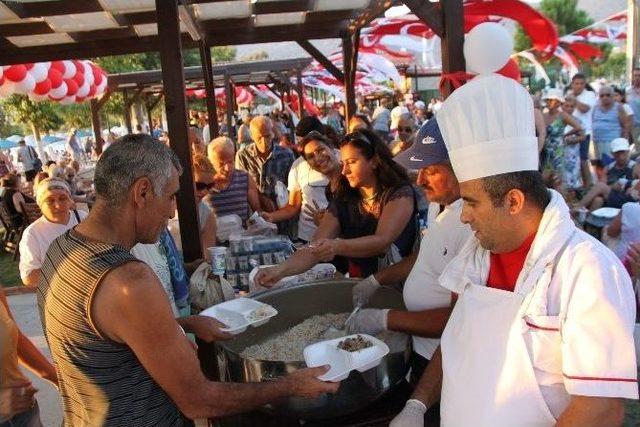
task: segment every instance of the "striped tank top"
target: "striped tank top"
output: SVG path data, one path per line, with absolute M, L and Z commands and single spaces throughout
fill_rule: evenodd
M 609 143 L 614 139 L 620 137 L 622 132 L 622 127 L 619 118 L 619 103 L 614 103 L 609 110 L 603 110 L 598 104 L 594 107 L 592 127 L 592 134 L 593 138 L 596 143 Z
M 234 169 L 232 175 L 229 185 L 224 189 L 211 191 L 211 202 L 215 210 L 218 217 L 226 215 L 235 214 L 241 217 L 244 223 L 248 218 L 249 211 L 248 196 L 248 174 L 244 171 Z
M 87 240 L 73 230 L 69 230 L 51 244 L 42 267 L 37 296 L 41 321 L 58 373 L 60 392 L 63 402 L 64 426 L 184 426 L 183 416 L 169 397 L 151 377 L 128 346 L 102 337 L 95 328 L 91 315 L 91 300 L 102 278 L 112 270 L 129 262 L 140 262 L 122 246 Z

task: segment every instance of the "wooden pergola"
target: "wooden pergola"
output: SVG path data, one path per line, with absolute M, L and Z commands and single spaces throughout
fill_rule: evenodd
M 233 86 L 265 85 L 282 103 L 285 93 L 296 91 L 301 100 L 303 96 L 303 88 L 300 73 L 311 63 L 312 58 L 303 58 L 269 61 L 235 62 L 214 64 L 211 68 L 214 88 L 225 88 L 227 128 L 231 130 L 235 98 Z M 135 99 L 142 100 L 146 108 L 149 124 L 151 124 L 151 111 L 164 95 L 164 87 L 162 81 L 162 70 L 151 70 L 108 75 L 109 94 L 120 90 L 123 94 L 125 101 L 125 121 L 128 132 L 132 131 L 131 119 L 128 108 Z M 206 89 L 203 68 L 197 66 L 184 68 L 185 88 L 190 89 Z M 219 136 L 219 132 L 217 120 L 210 120 L 211 137 Z M 96 118 L 93 123 L 94 134 L 99 135 L 101 131 L 101 126 L 96 113 L 91 115 Z M 209 117 L 217 117 L 216 103 L 207 103 Z M 92 105 L 92 113 L 102 105 L 95 101 Z M 299 103 L 299 116 L 303 115 L 303 104 Z M 297 79 L 294 85 L 292 78 Z
M 184 256 L 187 261 L 201 257 L 190 149 L 188 142 L 188 128 L 182 48 L 198 48 L 203 66 L 203 79 L 207 94 L 210 130 L 216 127 L 214 84 L 210 47 L 214 46 L 287 41 L 295 41 L 345 86 L 347 119 L 356 111 L 354 84 L 361 29 L 392 6 L 398 4 L 395 0 L 85 0 L 23 2 L 12 0 L 0 0 L 0 65 L 54 60 L 86 58 L 154 51 L 160 52 L 165 107 L 171 146 L 182 162 L 184 172 L 180 179 L 181 190 L 177 199 Z M 405 4 L 442 39 L 442 59 L 443 73 L 465 70 L 463 51 L 464 32 L 462 0 L 442 0 L 438 3 L 422 0 L 403 0 Z M 341 38 L 344 57 L 343 70 L 338 69 L 312 44 L 311 39 Z M 100 101 L 93 101 L 96 116 Z M 445 96 L 453 89 L 447 85 Z

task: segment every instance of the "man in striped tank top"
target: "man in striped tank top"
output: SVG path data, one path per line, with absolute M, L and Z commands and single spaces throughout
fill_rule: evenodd
M 38 301 L 42 324 L 58 371 L 60 391 L 63 402 L 65 426 L 181 426 L 191 424 L 187 419 L 219 417 L 252 409 L 277 399 L 289 396 L 315 397 L 322 393 L 337 391 L 338 384 L 325 383 L 317 379 L 328 367 L 301 370 L 273 382 L 256 384 L 215 383 L 206 379 L 201 370 L 195 350 L 174 318 L 166 294 L 153 271 L 131 255 L 130 250 L 136 243 L 155 243 L 175 210 L 175 199 L 182 170 L 175 153 L 146 134 L 126 135 L 103 154 L 95 169 L 96 203 L 88 217 L 79 225 L 54 241 L 47 252 L 39 282 Z

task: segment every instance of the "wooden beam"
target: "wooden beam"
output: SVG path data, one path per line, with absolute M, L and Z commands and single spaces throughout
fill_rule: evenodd
M 300 11 L 305 12 L 313 8 L 313 4 L 311 0 L 283 0 L 279 1 L 273 1 L 257 2 L 252 4 L 252 15 L 264 14 L 296 12 Z
M 427 0 L 403 0 L 404 4 L 421 20 L 430 28 L 434 31 L 435 34 L 442 38 L 445 33 L 445 28 L 443 14 L 441 10 L 437 5 L 443 4 L 449 2 L 449 0 L 443 1 L 436 4 L 432 3 Z
M 124 26 L 128 26 L 148 24 L 157 22 L 157 18 L 155 10 L 148 11 L 125 13 L 121 13 L 114 16 L 114 18 L 120 25 Z
M 349 21 L 346 20 L 334 25 L 327 25 L 322 28 L 313 29 L 311 28 L 305 29 L 304 26 L 292 25 L 273 27 L 252 27 L 245 30 L 232 31 L 208 32 L 207 36 L 210 46 L 220 46 L 258 43 L 277 42 L 308 39 L 330 39 L 338 37 L 342 30 L 348 25 Z
M 308 53 L 319 63 L 335 78 L 340 81 L 344 81 L 344 76 L 342 72 L 309 41 L 307 40 L 297 40 L 298 45 L 300 46 Z
M 112 43 L 117 43 L 117 39 L 122 39 L 138 37 L 133 27 L 124 27 L 122 28 L 104 29 L 100 30 L 76 32 L 69 32 L 68 34 L 75 42 L 84 42 L 86 41 L 91 42 L 101 40 L 111 40 Z
M 98 109 L 101 109 L 105 103 L 109 100 L 111 95 L 111 91 L 106 91 L 101 98 L 97 100 L 98 105 Z
M 192 169 L 191 149 L 188 136 L 188 129 L 187 110 L 184 89 L 184 76 L 177 0 L 156 0 L 156 6 L 160 44 L 160 55 L 165 98 L 170 145 L 180 160 L 183 170 L 180 180 L 180 190 L 177 196 L 177 202 L 183 253 L 185 261 L 189 262 L 202 257 L 196 200 Z
M 298 101 L 298 111 L 299 117 L 301 120 L 304 116 L 304 88 L 302 80 L 302 74 L 300 69 L 297 69 L 296 72 L 297 83 Z
M 201 40 L 199 48 L 206 93 L 206 101 L 208 116 L 209 134 L 211 138 L 216 138 L 219 134 L 217 115 L 217 109 L 215 97 L 215 90 L 213 78 L 212 66 L 211 51 L 204 41 Z M 206 145 L 211 141 L 204 141 Z
M 464 37 L 464 27 L 463 0 L 449 0 L 442 2 L 442 12 L 444 21 L 444 36 L 441 41 L 442 63 L 442 74 L 466 70 L 465 61 L 463 53 Z M 443 96 L 446 98 L 454 89 L 450 82 L 446 82 L 444 88 Z
M 386 10 L 395 5 L 401 3 L 397 0 L 372 0 L 370 3 L 368 8 L 364 10 L 361 14 L 350 23 L 347 30 L 349 35 L 353 35 L 357 29 L 360 29 L 365 27 L 375 19 L 383 15 Z
M 12 24 L 4 24 L 0 25 L 0 36 L 5 37 L 17 36 L 32 35 L 53 33 L 55 32 L 46 22 L 42 21 L 36 22 L 24 22 Z
M 131 98 L 129 94 L 127 89 L 123 90 L 124 108 L 124 115 L 125 125 L 129 134 L 133 132 L 132 126 L 131 113 Z

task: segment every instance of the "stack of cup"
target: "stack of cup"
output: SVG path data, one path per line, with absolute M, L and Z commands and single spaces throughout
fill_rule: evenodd
M 207 249 L 209 254 L 212 268 L 212 273 L 215 275 L 224 275 L 226 266 L 225 256 L 226 257 L 227 248 L 222 246 L 215 246 Z

